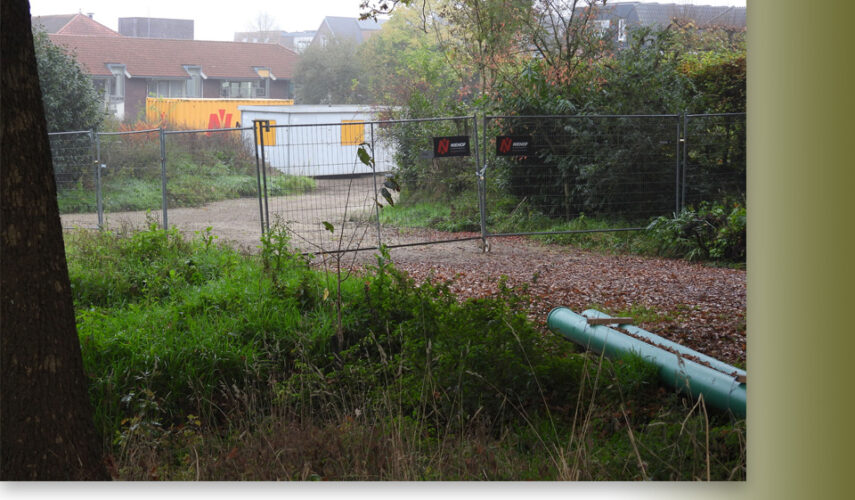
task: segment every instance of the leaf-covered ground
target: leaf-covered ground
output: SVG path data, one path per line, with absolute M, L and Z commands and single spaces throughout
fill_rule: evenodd
M 678 260 L 622 255 L 605 255 L 564 246 L 546 245 L 519 237 L 491 238 L 491 251 L 483 254 L 477 241 L 464 241 L 426 246 L 391 249 L 394 263 L 416 279 L 450 280 L 452 290 L 462 298 L 490 296 L 497 293 L 499 279 L 505 275 L 510 286 L 519 287 L 528 284 L 530 318 L 544 327 L 548 313 L 553 307 L 566 306 L 576 312 L 594 308 L 617 315 L 633 317 L 636 325 L 668 339 L 731 364 L 744 367 L 746 356 L 746 271 L 737 269 L 721 268 Z

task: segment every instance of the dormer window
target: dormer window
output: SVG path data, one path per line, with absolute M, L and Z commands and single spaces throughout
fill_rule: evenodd
M 93 79 L 94 87 L 106 96 L 108 101 L 120 101 L 124 99 L 124 84 L 127 73 L 124 65 L 116 64 L 107 64 L 107 68 L 111 71 L 112 77 L 97 77 Z
M 186 97 L 199 98 L 203 96 L 202 84 L 202 80 L 207 78 L 205 74 L 202 71 L 200 66 L 185 65 L 183 68 L 188 74 L 190 78 L 186 83 Z

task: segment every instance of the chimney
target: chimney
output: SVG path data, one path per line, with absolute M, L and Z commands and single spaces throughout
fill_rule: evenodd
M 91 19 L 93 19 L 94 14 L 93 12 L 89 12 L 88 14 L 87 12 L 87 16 Z

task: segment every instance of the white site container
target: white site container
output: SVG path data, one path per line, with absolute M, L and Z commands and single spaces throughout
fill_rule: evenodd
M 244 126 L 251 126 L 254 120 L 270 120 L 271 132 L 264 134 L 264 155 L 267 164 L 288 174 L 314 177 L 370 174 L 373 170 L 359 160 L 357 153 L 360 142 L 372 143 L 372 131 L 373 136 L 376 173 L 387 172 L 394 169 L 394 152 L 388 143 L 381 139 L 378 126 L 370 123 L 377 121 L 377 111 L 371 107 L 354 105 L 306 105 L 282 106 L 249 106 L 239 106 Z M 248 140 L 252 141 L 253 132 L 247 131 Z

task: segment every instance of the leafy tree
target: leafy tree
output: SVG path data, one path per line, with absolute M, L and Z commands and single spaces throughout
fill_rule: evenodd
M 365 69 L 366 86 L 374 102 L 390 105 L 407 107 L 406 117 L 418 117 L 452 115 L 463 112 L 463 107 L 459 104 L 465 101 L 465 78 L 456 72 L 440 49 L 437 39 L 422 16 L 422 12 L 413 8 L 399 7 L 392 18 L 383 25 L 383 29 L 360 47 L 360 58 Z
M 350 41 L 333 38 L 325 46 L 311 45 L 304 52 L 295 71 L 295 87 L 296 101 L 301 104 L 368 104 L 367 90 L 362 83 L 365 78 L 363 68 L 357 52 L 357 46 Z
M 600 83 L 592 97 L 596 109 L 603 114 L 669 114 L 679 112 L 685 108 L 688 86 L 685 75 L 680 70 L 680 60 L 673 32 L 669 30 L 654 30 L 650 28 L 638 28 L 630 32 L 630 42 L 628 47 L 600 65 L 595 76 Z
M 24 0 L 4 0 L 0 5 L 0 87 L 4 93 L 0 129 L 2 175 L 0 179 L 0 239 L 2 245 L 0 303 L 3 331 L 0 341 L 0 409 L 0 480 L 109 480 L 102 458 L 102 444 L 94 428 L 76 327 L 45 118 L 37 71 L 28 2 Z
M 684 58 L 681 67 L 692 86 L 692 95 L 691 110 L 695 113 L 740 113 L 746 111 L 747 84 L 746 59 L 744 52 L 738 53 L 707 52 L 698 54 L 691 54 Z
M 79 130 L 89 130 L 97 128 L 103 119 L 102 104 L 99 96 L 93 86 L 90 78 L 73 56 L 51 42 L 44 30 L 34 29 L 33 35 L 40 85 L 42 91 L 44 108 L 49 132 L 57 132 Z

